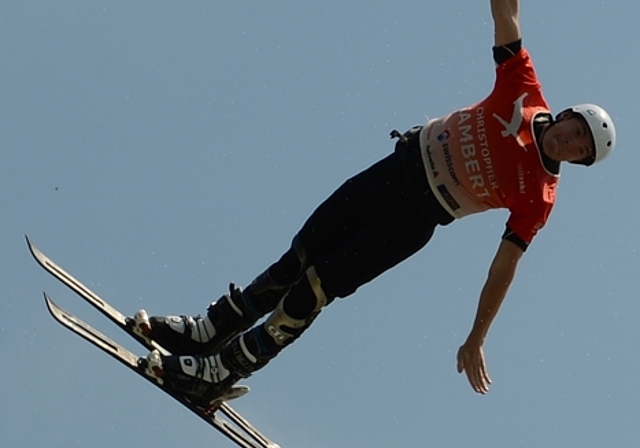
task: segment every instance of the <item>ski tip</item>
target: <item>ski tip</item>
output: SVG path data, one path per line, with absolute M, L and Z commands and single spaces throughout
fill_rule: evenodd
M 60 308 L 51 298 L 46 292 L 43 292 L 43 294 L 46 306 L 49 312 L 52 316 L 58 320 L 62 319 L 61 318 L 62 311 Z
M 29 250 L 33 257 L 34 257 L 39 263 L 42 256 L 42 254 L 36 247 L 33 243 L 29 236 L 25 234 L 25 239 Z
M 43 252 L 38 249 L 29 237 L 26 234 L 25 237 L 29 251 L 37 263 L 41 265 L 44 269 L 51 270 L 49 265 L 53 263 Z
M 49 309 L 53 308 L 57 308 L 57 306 L 53 300 L 51 298 L 47 292 L 43 292 L 43 296 L 46 304 Z

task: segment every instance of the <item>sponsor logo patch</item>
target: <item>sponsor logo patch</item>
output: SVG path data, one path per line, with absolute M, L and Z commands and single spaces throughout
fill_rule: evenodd
M 460 206 L 448 190 L 445 185 L 439 185 L 437 188 L 440 193 L 446 202 L 453 211 L 457 210 L 461 207 Z

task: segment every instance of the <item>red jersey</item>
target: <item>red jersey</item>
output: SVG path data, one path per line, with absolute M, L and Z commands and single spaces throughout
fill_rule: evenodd
M 496 68 L 496 81 L 492 93 L 481 102 L 443 117 L 430 120 L 420 133 L 420 144 L 422 157 L 431 189 L 442 205 L 456 218 L 491 209 L 506 208 L 511 212 L 507 224 L 512 231 L 526 243 L 530 243 L 537 232 L 546 222 L 554 204 L 559 176 L 545 169 L 534 133 L 534 118 L 539 114 L 550 112 L 528 52 L 524 48 Z

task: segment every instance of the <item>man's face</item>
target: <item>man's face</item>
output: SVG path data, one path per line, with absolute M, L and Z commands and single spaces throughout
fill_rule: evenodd
M 587 124 L 580 116 L 572 115 L 569 118 L 560 116 L 558 121 L 548 128 L 542 139 L 542 151 L 550 158 L 559 162 L 575 162 L 580 161 L 592 155 L 594 150 L 592 136 Z

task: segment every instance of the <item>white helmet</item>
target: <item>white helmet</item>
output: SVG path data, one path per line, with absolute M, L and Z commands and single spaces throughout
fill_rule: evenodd
M 613 151 L 616 141 L 616 132 L 615 127 L 611 118 L 607 112 L 599 106 L 592 104 L 580 104 L 570 108 L 571 111 L 578 114 L 584 118 L 590 129 L 594 143 L 594 155 L 582 163 L 588 166 L 600 161 L 607 157 Z

